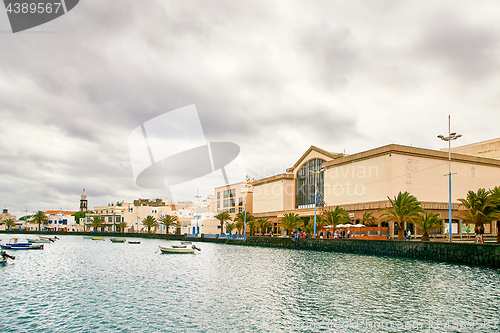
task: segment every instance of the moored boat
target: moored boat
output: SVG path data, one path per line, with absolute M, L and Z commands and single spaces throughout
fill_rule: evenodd
M 117 243 L 123 243 L 127 240 L 125 239 L 113 238 L 109 239 L 112 241 L 110 242 Z
M 201 251 L 202 250 L 193 245 L 192 247 L 188 248 L 177 248 L 169 247 L 171 248 L 159 246 L 161 253 L 175 253 L 179 254 L 184 253 L 191 253 L 191 254 L 195 252 L 195 250 Z
M 26 249 L 43 249 L 45 245 L 41 244 L 23 243 L 19 243 L 17 238 L 12 238 L 8 244 L 1 244 L 0 247 L 3 249 L 19 250 Z
M 104 241 L 104 238 L 98 237 L 92 237 L 92 240 L 95 240 Z
M 48 239 L 27 239 L 28 243 L 50 243 L 51 241 L 53 242 L 52 240 Z
M 129 244 L 140 244 L 140 241 L 128 241 Z
M 4 251 L 1 251 L 0 256 L 0 264 L 5 264 L 7 263 L 7 259 L 9 258 L 13 260 L 15 259 L 15 256 L 12 256 L 8 254 Z
M 185 244 L 174 244 L 173 243 L 172 248 L 185 248 L 188 246 Z

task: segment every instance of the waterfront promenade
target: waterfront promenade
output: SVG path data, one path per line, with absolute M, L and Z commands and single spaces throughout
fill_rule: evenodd
M 319 251 L 349 253 L 430 260 L 441 262 L 457 263 L 469 265 L 476 265 L 496 268 L 500 268 L 500 243 L 487 243 L 483 244 L 452 242 L 432 242 L 410 241 L 384 240 L 329 239 L 315 239 L 309 238 L 301 239 L 297 242 L 290 238 L 280 237 L 248 237 L 244 240 L 234 240 L 211 238 L 190 238 L 183 235 L 164 234 L 128 233 L 104 233 L 86 232 L 72 233 L 42 232 L 37 234 L 77 235 L 88 236 L 139 238 L 171 240 L 194 240 L 204 242 L 235 245 L 281 248 Z M 33 234 L 18 232 L 1 232 L 0 234 L 30 234 Z

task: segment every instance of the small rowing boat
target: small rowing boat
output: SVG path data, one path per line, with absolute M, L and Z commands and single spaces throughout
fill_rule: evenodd
M 125 243 L 126 241 L 126 239 L 113 238 L 109 239 L 112 241 L 110 242 L 117 243 Z
M 50 239 L 27 239 L 28 243 L 49 243 L 54 241 Z
M 161 253 L 171 253 L 171 254 L 175 253 L 179 254 L 184 253 L 191 253 L 191 254 L 195 252 L 195 250 L 201 251 L 202 250 L 193 245 L 192 247 L 188 248 L 187 247 L 183 248 L 177 248 L 169 247 L 171 248 L 159 246 Z
M 172 248 L 185 248 L 188 246 L 185 244 L 174 244 L 173 243 Z
M 0 264 L 6 264 L 7 262 L 7 258 L 9 258 L 13 260 L 15 259 L 15 256 L 12 256 L 8 254 L 4 251 L 1 251 L 0 256 Z
M 103 241 L 104 241 L 104 238 L 96 237 L 92 237 L 92 240 Z
M 140 244 L 140 241 L 128 241 L 129 244 Z

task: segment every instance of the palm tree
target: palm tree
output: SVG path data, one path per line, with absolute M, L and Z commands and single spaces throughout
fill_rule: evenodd
M 234 223 L 228 222 L 226 225 L 226 230 L 230 235 L 235 228 L 236 228 L 236 225 Z
M 16 225 L 14 220 L 12 219 L 8 219 L 3 222 L 4 224 L 5 222 L 6 228 L 6 229 L 11 227 L 15 227 Z
M 303 227 L 303 221 L 299 216 L 298 214 L 294 213 L 286 213 L 279 221 L 279 226 L 284 228 L 287 232 L 287 234 L 289 234 L 295 229 Z
M 400 192 L 395 196 L 393 201 L 389 196 L 388 198 L 391 204 L 391 207 L 382 208 L 383 213 L 380 218 L 396 223 L 398 228 L 398 240 L 404 240 L 404 236 L 403 232 L 405 227 L 405 223 L 409 222 L 413 222 L 413 219 L 418 217 L 420 212 L 423 212 L 423 210 L 420 203 L 415 196 L 411 195 L 409 192 L 405 191 L 404 193 Z
M 117 225 L 120 229 L 123 234 L 124 232 L 127 227 L 127 223 L 125 222 L 121 222 L 117 224 Z
M 484 229 L 484 224 L 500 219 L 500 214 L 497 208 L 497 203 L 495 197 L 491 191 L 487 191 L 483 188 L 479 188 L 476 194 L 474 191 L 468 191 L 466 199 L 459 199 L 460 203 L 466 208 L 459 210 L 459 214 L 464 220 L 466 222 L 475 224 L 475 230 L 480 229 Z
M 242 230 L 244 229 L 245 213 L 245 212 L 241 212 L 237 214 L 235 218 L 236 226 L 240 234 L 242 234 Z M 253 222 L 255 219 L 251 213 L 246 211 L 246 223 L 249 224 L 249 228 L 251 222 L 255 229 L 255 225 Z M 252 232 L 251 229 L 250 232 Z
M 225 221 L 231 221 L 231 218 L 228 212 L 226 211 L 221 211 L 217 215 L 213 216 L 218 220 L 220 221 L 221 229 L 220 234 L 223 234 L 224 226 Z
M 166 215 L 160 218 L 160 223 L 166 226 L 166 233 L 169 234 L 169 227 L 177 223 L 178 219 L 177 216 L 173 215 Z
M 497 212 L 498 211 L 500 211 L 500 187 L 498 186 L 497 185 L 494 189 L 490 190 L 491 195 L 495 204 Z M 496 240 L 498 244 L 499 242 L 500 244 L 500 218 L 498 218 L 496 222 L 497 232 Z
M 429 237 L 428 232 L 436 228 L 441 226 L 443 222 L 442 221 L 438 214 L 431 212 L 427 212 L 423 214 L 425 215 L 418 215 L 418 217 L 415 217 L 413 221 L 419 226 L 423 233 L 422 238 L 421 236 L 421 241 L 430 241 Z
M 361 222 L 364 225 L 368 227 L 372 227 L 377 226 L 377 220 L 373 215 L 372 213 L 364 212 Z
M 257 221 L 253 218 L 248 221 L 248 226 L 250 231 L 250 235 L 253 236 L 255 236 L 255 232 L 257 227 Z
M 314 230 L 314 217 L 313 215 L 305 225 L 304 227 L 304 231 L 308 234 L 313 234 Z M 316 218 L 316 229 L 322 228 L 323 227 L 327 225 L 327 221 L 323 216 L 317 215 Z
M 266 234 L 267 230 L 267 228 L 271 227 L 271 223 L 268 218 L 261 218 L 257 220 L 257 224 L 260 230 L 262 236 L 264 236 Z
M 341 207 L 337 206 L 334 210 L 328 209 L 330 210 L 326 210 L 323 214 L 324 215 L 323 219 L 325 220 L 326 225 L 331 225 L 336 226 L 339 224 L 351 222 L 347 211 Z
M 93 227 L 95 230 L 95 232 L 98 232 L 99 228 L 101 228 L 105 227 L 105 223 L 104 222 L 101 218 L 100 216 L 95 216 L 92 218 L 91 227 Z
M 48 218 L 42 211 L 38 211 L 34 216 L 33 214 L 33 222 L 36 224 L 38 224 L 38 231 L 41 231 L 41 227 L 42 223 L 44 225 L 48 224 Z
M 155 218 L 149 215 L 148 215 L 142 222 L 144 226 L 146 226 L 148 229 L 148 234 L 149 234 L 152 227 L 156 227 L 155 228 L 159 225 L 158 224 Z

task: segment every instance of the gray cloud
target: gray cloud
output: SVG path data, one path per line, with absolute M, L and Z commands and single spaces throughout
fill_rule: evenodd
M 417 47 L 416 52 L 421 56 L 432 61 L 437 61 L 443 64 L 452 74 L 465 80 L 470 80 L 483 79 L 498 74 L 499 63 L 498 62 L 500 40 L 498 27 L 494 27 L 481 24 L 471 24 L 449 12 L 437 15 L 430 20 L 423 30 L 421 40 Z
M 23 212 L 27 203 L 30 210 L 59 208 L 76 210 L 82 187 L 87 189 L 91 206 L 141 197 L 162 196 L 163 192 L 144 190 L 134 184 L 128 153 L 128 136 L 133 129 L 151 118 L 187 105 L 196 104 L 207 140 L 233 142 L 239 145 L 251 174 L 261 174 L 264 167 L 278 170 L 290 167 L 311 144 L 330 151 L 351 153 L 394 142 L 441 148 L 434 135 L 443 131 L 437 119 L 445 119 L 452 109 L 456 126 L 482 130 L 464 135 L 464 144 L 498 136 L 495 127 L 485 129 L 480 119 L 488 119 L 497 124 L 500 101 L 496 93 L 500 84 L 496 78 L 498 45 L 497 34 L 500 25 L 495 14 L 498 7 L 495 1 L 485 2 L 494 10 L 481 10 L 476 6 L 444 1 L 439 5 L 455 15 L 428 17 L 435 5 L 418 2 L 398 3 L 393 1 L 350 3 L 331 1 L 308 3 L 297 1 L 240 3 L 232 1 L 159 1 L 142 2 L 110 0 L 105 3 L 84 1 L 65 16 L 23 34 L 0 34 L 0 204 L 14 212 Z M 471 87 L 469 79 L 482 81 L 481 87 Z M 476 117 L 469 117 L 472 108 Z

